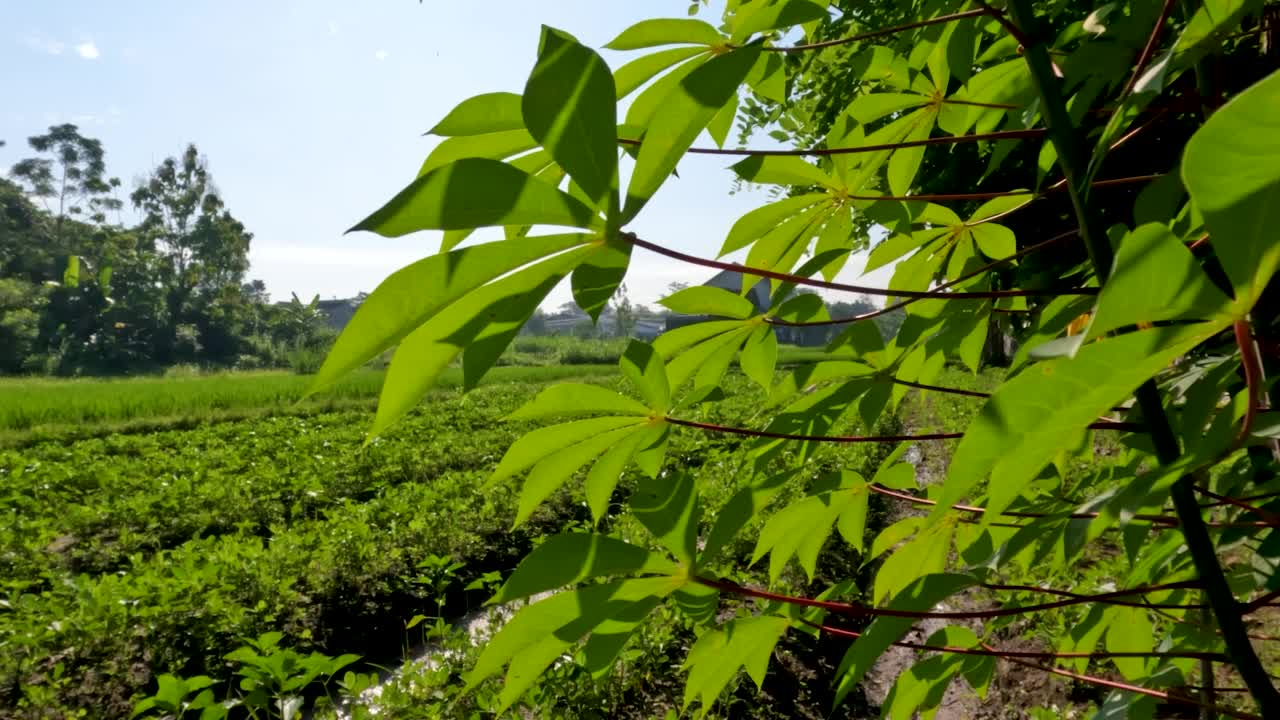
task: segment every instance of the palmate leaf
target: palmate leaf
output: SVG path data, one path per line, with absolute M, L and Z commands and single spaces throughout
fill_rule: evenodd
M 576 304 L 596 322 L 622 283 L 628 270 L 632 248 L 631 244 L 614 239 L 599 244 L 593 251 L 571 275 L 571 288 Z
M 989 518 L 1004 510 L 1058 451 L 1063 450 L 1079 430 L 1125 399 L 1141 384 L 1174 359 L 1223 328 L 1223 323 L 1201 323 L 1182 327 L 1160 327 L 1096 341 L 1081 348 L 1075 358 L 1060 358 L 1044 362 L 1005 382 L 987 402 L 978 416 L 970 425 L 955 452 L 939 501 L 931 517 L 937 521 L 988 474 L 997 479 L 990 484 L 987 505 Z
M 752 559 L 753 564 L 767 554 L 771 557 L 769 571 L 771 582 L 776 582 L 790 559 L 795 556 L 811 582 L 816 571 L 817 559 L 833 527 L 838 526 L 844 539 L 861 551 L 869 491 L 862 477 L 853 472 L 845 471 L 828 477 L 816 484 L 808 496 L 780 510 L 769 518 L 761 532 Z
M 550 537 L 539 545 L 522 560 L 502 587 L 488 603 L 493 604 L 505 603 L 569 585 L 588 579 L 636 574 L 651 574 L 674 575 L 680 572 L 679 566 L 662 556 L 644 548 L 602 535 L 579 533 L 564 533 Z
M 652 345 L 633 340 L 628 345 L 619 362 L 621 372 L 641 394 L 645 400 L 649 409 L 656 413 L 665 414 L 670 407 L 671 395 L 664 364 L 661 357 Z
M 723 44 L 727 39 L 712 26 L 704 21 L 693 19 L 651 19 L 642 21 L 628 28 L 604 46 L 613 50 L 631 50 L 671 44 L 692 44 L 712 46 Z
M 1086 341 L 1125 326 L 1182 318 L 1201 319 L 1226 310 L 1230 302 L 1200 268 L 1190 250 L 1162 224 L 1153 223 L 1141 226 L 1126 235 L 1121 241 L 1112 270 L 1103 287 L 1086 336 Z
M 693 476 L 686 472 L 672 472 L 643 480 L 630 500 L 632 514 L 690 573 L 694 568 L 701 510 Z
M 762 686 L 773 649 L 792 623 L 786 617 L 762 616 L 735 619 L 703 634 L 690 650 L 684 666 L 689 671 L 683 704 L 686 709 L 696 698 L 701 704 L 699 716 L 705 716 L 712 708 L 716 700 L 740 669 L 745 669 L 758 688 Z
M 584 228 L 602 228 L 603 222 L 590 208 L 551 185 L 502 162 L 483 158 L 465 158 L 428 172 L 416 179 L 384 206 L 351 229 L 372 231 L 385 237 L 396 237 L 426 229 L 448 230 L 467 229 L 488 226 L 547 224 Z
M 912 618 L 878 616 L 848 650 L 842 660 L 838 672 L 839 677 L 834 704 L 839 705 L 858 684 L 879 658 L 893 643 L 899 641 L 915 623 Z M 888 607 L 899 610 L 927 611 L 946 598 L 972 585 L 974 581 L 969 576 L 956 574 L 934 574 L 917 579 L 893 598 Z
M 536 307 L 565 275 L 584 258 L 590 248 L 579 248 L 542 261 L 467 294 L 433 315 L 401 339 L 385 377 L 370 438 L 379 434 L 416 405 L 445 368 L 464 351 L 473 357 L 464 357 L 464 377 L 472 387 L 493 363 Z
M 708 52 L 704 47 L 681 47 L 662 51 L 637 58 L 620 67 L 614 74 L 617 99 L 621 100 L 663 71 L 683 61 Z
M 429 133 L 446 137 L 479 135 L 525 129 L 525 124 L 521 109 L 521 95 L 504 91 L 479 95 L 463 101 L 447 114 Z
M 571 417 L 596 414 L 627 415 L 643 416 L 650 412 L 646 406 L 631 398 L 601 386 L 579 383 L 559 383 L 539 392 L 537 396 L 511 414 L 508 419 L 516 420 L 539 419 L 555 417 Z
M 680 62 L 671 70 L 651 84 L 635 97 L 627 111 L 625 122 L 627 126 L 637 129 L 637 135 L 634 139 L 641 139 L 659 109 L 665 108 L 667 97 L 679 91 L 680 85 L 693 71 L 705 65 L 713 57 L 710 53 L 702 52 L 693 55 L 690 59 Z M 638 157 L 638 149 L 633 149 L 633 157 Z
M 660 300 L 660 304 L 675 312 L 690 315 L 709 315 L 746 320 L 757 312 L 751 302 L 742 296 L 717 287 L 703 285 L 684 288 Z
M 809 0 L 782 0 L 778 2 L 754 2 L 754 8 L 740 10 L 735 17 L 736 21 L 731 38 L 732 42 L 742 42 L 755 33 L 764 33 L 825 18 L 828 13 L 823 6 Z
M 502 692 L 499 697 L 501 709 L 508 707 L 520 697 L 552 662 L 589 633 L 614 618 L 634 618 L 636 605 L 652 607 L 655 600 L 668 596 L 687 581 L 681 578 L 660 577 L 624 580 L 588 586 L 560 593 L 518 611 L 487 644 L 467 678 L 468 691 L 510 664 Z
M 819 185 L 831 188 L 839 188 L 839 183 L 816 166 L 794 156 L 751 156 L 730 167 L 741 179 L 754 183 L 786 185 Z
M 418 173 L 419 178 L 433 171 L 465 158 L 484 158 L 494 160 L 503 160 L 536 148 L 539 143 L 525 128 L 481 134 L 449 137 L 434 148 L 420 167 Z
M 648 123 L 628 188 L 623 218 L 626 222 L 634 218 L 674 169 L 686 150 L 740 86 L 754 64 L 760 52 L 759 46 L 753 44 L 710 59 L 690 72 L 665 98 L 662 111 Z
M 604 209 L 609 217 L 616 218 L 618 207 L 617 189 L 618 175 L 616 125 L 616 90 L 611 72 L 599 55 L 577 42 L 572 36 L 544 25 L 540 44 L 538 60 L 526 84 L 521 107 L 526 127 L 593 202 L 595 206 Z
M 495 278 L 535 260 L 584 244 L 590 237 L 580 234 L 567 234 L 525 239 L 517 243 L 494 242 L 462 249 L 425 258 L 395 272 L 380 284 L 364 301 L 333 346 L 309 391 L 314 392 L 330 385 L 341 377 L 397 343 L 436 314 Z
M 720 257 L 749 245 L 765 235 L 792 216 L 820 202 L 830 199 L 830 195 L 823 193 L 812 193 L 784 199 L 755 209 L 740 217 L 731 228 L 725 241 L 718 254 Z

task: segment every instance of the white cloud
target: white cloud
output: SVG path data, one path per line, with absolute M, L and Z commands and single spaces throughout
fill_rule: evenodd
M 100 52 L 93 41 L 88 41 L 77 45 L 76 49 L 81 58 L 89 60 L 97 60 L 100 56 Z
M 22 37 L 21 41 L 23 45 L 34 51 L 50 55 L 59 55 L 64 51 L 66 47 L 65 43 L 53 39 L 38 33 L 31 33 Z
M 340 30 L 340 24 L 334 20 L 329 20 L 327 23 L 328 31 L 331 36 L 335 36 L 339 34 Z
M 385 50 L 381 50 L 376 51 L 374 55 L 375 58 L 380 61 L 386 60 L 389 56 L 389 52 Z

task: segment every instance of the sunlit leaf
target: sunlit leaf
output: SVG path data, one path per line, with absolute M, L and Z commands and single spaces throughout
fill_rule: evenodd
M 528 597 L 545 591 L 575 584 L 585 579 L 642 573 L 671 574 L 678 572 L 679 568 L 669 560 L 654 552 L 610 537 L 583 533 L 564 533 L 547 538 L 521 561 L 502 587 L 489 602 L 499 604 Z
M 467 136 L 525 129 L 525 125 L 521 110 L 521 96 L 514 93 L 496 92 L 478 95 L 461 102 L 428 132 L 432 134 L 444 136 Z
M 554 187 L 502 162 L 481 158 L 466 158 L 429 172 L 416 179 L 384 206 L 352 228 L 352 231 L 367 230 L 389 238 L 427 229 L 450 230 L 490 226 L 543 224 L 587 228 L 601 227 L 602 222 L 591 209 Z

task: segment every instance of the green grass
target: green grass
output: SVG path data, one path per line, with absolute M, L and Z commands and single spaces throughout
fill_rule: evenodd
M 312 378 L 279 371 L 232 372 L 190 377 L 149 377 L 122 379 L 75 379 L 21 378 L 0 380 L 0 435 L 5 431 L 26 431 L 42 426 L 69 426 L 151 420 L 211 419 L 288 411 L 296 406 L 313 411 L 371 404 L 380 392 L 384 372 L 363 369 L 352 374 L 330 390 L 303 400 Z M 498 367 L 486 376 L 484 383 L 541 382 L 571 378 L 610 375 L 617 372 L 615 365 L 581 365 L 569 366 Z M 454 389 L 462 384 L 462 370 L 451 368 L 443 373 L 436 386 Z

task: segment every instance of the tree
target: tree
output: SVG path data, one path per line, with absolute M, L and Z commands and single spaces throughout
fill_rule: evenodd
M 636 319 L 636 312 L 628 296 L 625 284 L 620 284 L 611 300 L 610 304 L 614 317 L 614 332 L 617 337 L 630 337 L 635 329 Z
M 598 307 L 622 285 L 632 250 L 771 279 L 773 298 L 762 312 L 736 292 L 708 287 L 678 289 L 663 302 L 677 312 L 719 317 L 626 349 L 621 390 L 569 383 L 547 389 L 514 415 L 547 423 L 510 446 L 490 482 L 524 474 L 518 523 L 586 468 L 585 502 L 601 531 L 564 533 L 544 541 L 512 572 L 494 601 L 555 595 L 523 607 L 489 643 L 467 679 L 472 687 L 510 667 L 495 709 L 511 707 L 547 667 L 583 642 L 581 670 L 601 671 L 614 662 L 643 618 L 663 604 L 702 628 L 688 655 L 685 703 L 709 711 L 740 669 L 762 686 L 779 640 L 806 632 L 849 643 L 832 679 L 840 705 L 883 652 L 895 645 L 927 651 L 898 677 L 884 713 L 895 718 L 936 710 L 952 681 L 985 688 L 995 671 L 1054 673 L 1095 689 L 1101 716 L 1152 716 L 1158 701 L 1240 718 L 1280 717 L 1280 698 L 1245 624 L 1280 595 L 1280 545 L 1273 540 L 1280 492 L 1262 347 L 1274 348 L 1280 242 L 1268 223 L 1280 196 L 1280 77 L 1256 3 L 1115 2 L 1084 18 L 1075 3 L 959 3 L 825 3 L 730 1 L 721 27 L 685 18 L 638 23 L 607 45 L 618 51 L 664 47 L 612 72 L 597 53 L 549 27 L 523 94 L 491 93 L 465 101 L 432 131 L 448 138 L 405 191 L 354 227 L 392 238 L 420 230 L 516 229 L 515 238 L 444 251 L 387 280 L 337 341 L 315 383 L 322 388 L 408 336 L 420 352 L 399 352 L 390 372 L 408 381 L 386 386 L 372 434 L 386 431 L 457 357 L 468 379 L 481 377 L 545 296 L 567 276 L 579 307 Z M 776 199 L 729 227 L 722 252 L 746 250 L 746 263 L 733 266 L 668 248 L 629 229 L 684 156 L 725 150 L 693 145 L 704 131 L 722 147 L 739 112 L 793 146 L 791 154 L 743 149 L 734 170 L 743 181 L 777 187 Z M 701 508 L 695 474 L 663 465 L 669 439 L 674 432 L 732 436 L 744 478 L 738 494 L 724 508 Z M 968 427 L 918 434 L 879 426 L 909 389 L 985 403 Z M 936 384 L 946 362 L 979 370 L 992 324 L 1017 331 L 1023 344 L 992 394 Z M 760 427 L 722 427 L 706 412 L 735 357 L 767 409 Z M 838 327 L 829 356 L 776 377 L 777 328 Z M 871 251 L 873 262 L 899 262 L 888 290 L 832 281 L 850 254 L 872 244 L 871 224 L 890 231 Z M 885 443 L 879 466 L 818 471 L 806 461 L 817 443 Z M 920 489 L 905 443 L 955 442 L 942 484 Z M 883 309 L 840 318 L 795 286 L 885 296 Z M 873 572 L 812 588 L 817 566 L 843 543 Z M 1012 650 L 1009 625 L 1052 618 L 1058 631 L 1045 651 Z M 867 537 L 869 496 L 926 508 Z M 742 532 L 756 533 L 753 561 L 769 557 L 767 576 L 724 554 Z M 1097 434 L 1118 437 L 1112 461 L 1082 473 L 1073 461 L 1093 453 Z M 1091 556 L 1124 554 L 1129 566 L 1104 579 L 1089 571 Z M 542 152 L 508 161 L 510 130 L 526 130 Z M 869 321 L 896 311 L 904 320 L 887 342 Z M 610 534 L 621 479 L 630 530 Z M 547 166 L 573 180 L 567 192 L 532 176 Z M 1216 690 L 1219 672 L 1253 705 L 1223 699 Z M 903 639 L 918 619 L 935 624 L 923 642 Z M 619 176 L 620 146 L 635 159 L 624 189 Z M 621 125 L 616 103 L 661 74 L 633 99 Z M 576 234 L 525 232 L 533 224 L 575 228 Z M 1130 148 L 1149 147 L 1130 175 Z M 777 106 L 754 121 L 760 96 Z M 424 305 L 401 301 L 426 287 Z M 983 176 L 1004 185 L 975 192 Z M 823 36 L 843 16 L 843 35 Z
M 98 224 L 106 223 L 106 211 L 120 209 L 121 202 L 110 195 L 120 184 L 119 179 L 106 177 L 105 155 L 100 140 L 83 137 L 74 124 L 50 126 L 47 134 L 29 137 L 28 145 L 42 156 L 20 160 L 11 170 L 12 176 L 25 183 L 28 194 L 41 200 L 56 219 L 54 239 L 61 240 L 64 221 L 69 217 L 81 217 Z
M 132 203 L 144 216 L 138 231 L 152 243 L 161 262 L 161 279 L 166 288 L 166 310 L 170 329 L 160 348 L 161 356 L 170 359 L 184 359 L 174 356 L 178 324 L 206 325 L 214 314 L 230 322 L 239 298 L 227 288 L 238 288 L 248 268 L 248 253 L 252 234 L 227 211 L 212 182 L 206 161 L 191 143 L 180 157 L 168 157 L 131 194 Z M 235 349 L 220 343 L 227 356 Z

